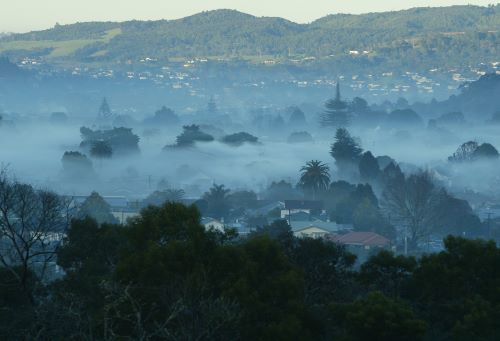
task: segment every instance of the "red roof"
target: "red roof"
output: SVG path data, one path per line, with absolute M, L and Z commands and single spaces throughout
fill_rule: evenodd
M 348 245 L 369 246 L 377 246 L 384 247 L 390 245 L 390 240 L 380 235 L 373 232 L 351 232 L 346 234 L 340 235 L 331 236 L 331 240 L 335 242 Z

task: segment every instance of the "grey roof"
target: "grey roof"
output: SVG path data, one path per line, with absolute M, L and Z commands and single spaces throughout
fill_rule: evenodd
M 317 227 L 321 229 L 326 230 L 330 232 L 337 232 L 343 230 L 350 229 L 351 227 L 350 225 L 342 224 L 338 224 L 334 222 L 312 221 L 293 221 L 292 219 L 291 223 L 291 227 L 294 232 L 302 230 L 309 227 Z

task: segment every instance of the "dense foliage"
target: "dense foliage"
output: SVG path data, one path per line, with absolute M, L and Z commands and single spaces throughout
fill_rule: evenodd
M 29 281 L 44 290 L 29 291 L 30 297 L 16 285 L 17 268 L 1 272 L 0 300 L 2 304 L 0 334 L 3 340 L 18 339 L 19 334 L 31 339 L 41 334 L 48 339 L 93 339 L 128 338 L 148 340 L 159 339 L 173 340 L 180 339 L 256 340 L 299 339 L 392 340 L 492 339 L 499 331 L 496 321 L 500 302 L 496 289 L 500 279 L 496 270 L 500 264 L 500 251 L 494 243 L 453 237 L 446 238 L 444 251 L 417 259 L 384 251 L 373 256 L 356 271 L 354 267 L 356 258 L 340 245 L 320 239 L 295 239 L 286 221 L 279 221 L 260 228 L 246 239 L 238 238 L 233 232 L 223 233 L 206 230 L 200 223 L 200 214 L 196 208 L 169 202 L 161 207 L 149 207 L 125 226 L 99 224 L 89 218 L 73 221 L 62 245 L 57 251 L 57 262 L 66 272 L 62 278 L 49 284 L 40 282 L 35 275 Z
M 498 6 L 481 7 L 475 6 L 455 6 L 443 8 L 418 8 L 404 11 L 355 15 L 329 15 L 310 24 L 298 24 L 279 18 L 256 17 L 230 10 L 210 11 L 177 20 L 142 21 L 132 21 L 120 23 L 79 23 L 71 25 L 57 25 L 52 29 L 3 37 L 0 43 L 42 41 L 82 41 L 82 48 L 66 57 L 78 61 L 95 61 L 138 60 L 145 57 L 155 58 L 224 56 L 235 58 L 274 56 L 282 58 L 292 56 L 312 56 L 340 63 L 352 63 L 363 66 L 394 68 L 399 66 L 414 67 L 465 65 L 479 61 L 493 61 L 499 54 L 499 45 L 500 10 Z M 35 53 L 50 54 L 53 48 L 37 49 Z M 360 56 L 351 56 L 347 53 L 353 50 L 360 51 Z M 110 32 L 116 33 L 109 38 Z

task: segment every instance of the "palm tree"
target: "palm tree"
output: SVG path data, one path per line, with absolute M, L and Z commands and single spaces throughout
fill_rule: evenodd
M 299 182 L 299 186 L 306 190 L 313 192 L 313 199 L 316 199 L 317 192 L 327 190 L 330 184 L 329 166 L 317 160 L 312 160 L 308 162 L 301 169 L 302 174 Z
M 230 193 L 230 189 L 226 189 L 224 185 L 219 185 L 215 184 L 203 195 L 203 199 L 207 202 L 208 206 L 208 213 L 212 215 L 213 218 L 225 218 L 229 212 L 230 208 L 230 204 L 228 194 Z

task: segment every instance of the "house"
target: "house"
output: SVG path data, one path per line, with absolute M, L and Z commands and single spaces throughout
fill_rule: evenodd
M 288 217 L 301 212 L 311 215 L 313 213 L 317 213 L 322 214 L 327 212 L 323 208 L 323 201 L 299 200 L 285 200 L 285 207 L 281 211 L 281 219 L 287 219 Z
M 225 227 L 224 223 L 215 219 L 208 217 L 204 217 L 201 219 L 201 223 L 205 228 L 207 230 L 213 229 L 222 232 L 224 232 Z
M 378 248 L 387 248 L 391 246 L 390 240 L 376 233 L 372 232 L 349 232 L 349 233 L 338 235 L 334 235 L 329 238 L 328 239 L 337 243 L 345 245 L 351 248 L 367 250 Z
M 326 222 L 319 220 L 315 220 L 313 221 L 291 221 L 291 228 L 294 235 L 299 238 L 326 238 L 341 231 L 344 231 L 352 229 L 352 226 L 348 225 L 338 224 L 334 222 Z
M 307 227 L 301 228 L 293 231 L 294 236 L 298 238 L 310 238 L 317 239 L 324 238 L 331 233 L 330 231 L 314 226 L 309 226 Z
M 256 209 L 248 210 L 249 214 L 255 216 L 260 216 L 260 215 L 264 216 L 268 215 L 271 211 L 278 210 L 283 210 L 285 206 L 284 202 L 278 201 L 277 201 L 258 200 Z

